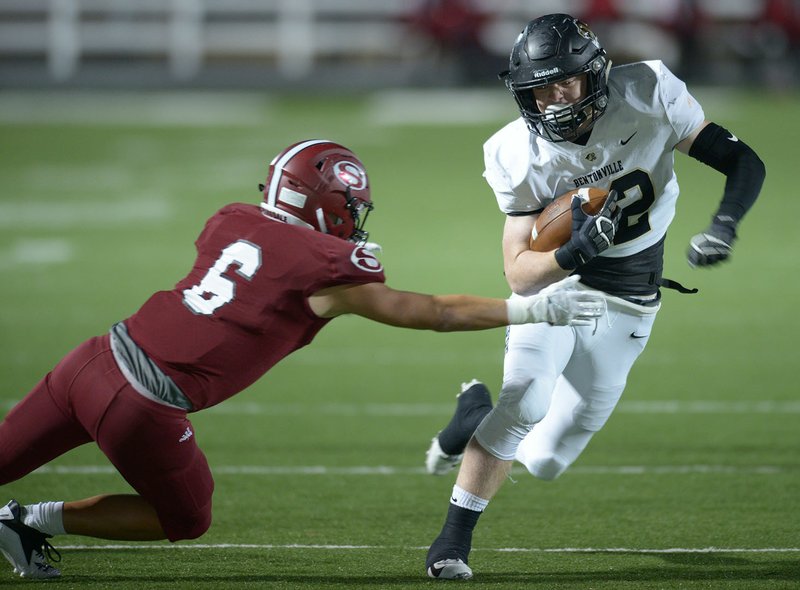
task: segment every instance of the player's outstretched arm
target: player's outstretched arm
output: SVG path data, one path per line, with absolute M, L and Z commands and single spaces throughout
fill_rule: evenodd
M 341 286 L 323 290 L 308 299 L 311 309 L 321 317 L 333 317 L 347 313 L 359 315 L 378 322 L 399 327 L 445 332 L 482 330 L 513 324 L 548 322 L 555 325 L 580 325 L 588 323 L 605 312 L 605 298 L 599 293 L 576 288 L 579 277 L 573 276 L 551 286 L 540 294 L 506 300 L 466 295 L 430 295 L 393 289 L 381 283 Z

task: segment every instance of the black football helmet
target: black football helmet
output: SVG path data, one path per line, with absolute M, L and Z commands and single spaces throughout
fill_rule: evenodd
M 368 178 L 363 164 L 351 150 L 339 144 L 325 140 L 314 139 L 299 142 L 286 148 L 271 161 L 266 183 L 258 186 L 264 197 L 261 207 L 266 216 L 283 222 L 306 227 L 363 245 L 369 236 L 364 227 L 367 217 L 373 207 Z
M 529 22 L 517 38 L 511 51 L 509 69 L 501 73 L 500 77 L 512 93 L 531 132 L 551 142 L 571 141 L 588 131 L 605 111 L 608 103 L 608 93 L 607 80 L 611 62 L 594 34 L 585 23 L 567 14 L 550 14 Z M 548 108 L 546 113 L 540 112 L 533 95 L 533 89 L 583 74 L 587 75 L 587 96 L 578 103 L 557 108 Z

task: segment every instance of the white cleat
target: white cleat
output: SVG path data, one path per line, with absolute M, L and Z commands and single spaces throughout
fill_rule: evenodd
M 443 452 L 440 446 L 438 434 L 432 440 L 431 444 L 426 454 L 426 463 L 425 461 L 426 473 L 434 475 L 444 475 L 454 470 L 462 461 L 464 454 L 450 455 Z
M 463 448 L 461 453 L 453 454 L 447 454 L 442 450 L 439 440 L 440 431 L 432 440 L 429 448 L 426 453 L 425 469 L 428 474 L 435 475 L 444 475 L 454 470 L 462 461 L 464 455 Z M 477 404 L 487 405 L 491 409 L 491 399 L 488 391 L 483 383 L 476 378 L 469 382 L 462 383 L 460 393 L 456 396 L 457 400 L 464 394 L 476 386 L 480 387 L 461 401 L 470 400 L 465 403 L 457 403 L 455 421 L 460 416 L 466 416 L 465 412 L 473 411 Z M 472 433 L 472 429 L 478 425 L 475 423 L 466 433 L 464 440 L 464 447 Z M 446 428 L 453 428 L 453 422 Z
M 16 501 L 12 500 L 0 509 L 0 551 L 14 568 L 14 573 L 22 577 L 29 578 L 45 579 L 59 577 L 62 572 L 48 564 L 45 554 L 50 555 L 51 551 L 57 553 L 47 541 L 48 535 L 24 524 L 21 518 L 21 508 Z
M 459 558 L 454 559 L 446 559 L 438 561 L 427 568 L 427 573 L 429 577 L 437 579 L 458 580 L 467 580 L 472 578 L 473 574 L 471 568 Z

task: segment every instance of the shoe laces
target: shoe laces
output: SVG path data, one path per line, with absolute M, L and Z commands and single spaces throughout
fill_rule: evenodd
M 46 570 L 51 569 L 55 569 L 47 562 L 60 562 L 62 558 L 60 552 L 47 540 L 50 536 L 43 533 L 39 533 L 40 537 L 36 539 L 36 544 L 33 549 L 30 562 L 33 566 L 34 563 L 38 568 Z
M 51 562 L 60 562 L 62 558 L 60 552 L 51 544 L 45 539 L 42 539 L 42 546 L 38 553 L 42 559 L 46 559 Z

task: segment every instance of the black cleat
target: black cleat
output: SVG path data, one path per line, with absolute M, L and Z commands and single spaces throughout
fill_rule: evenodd
M 473 511 L 450 504 L 446 520 L 441 532 L 431 545 L 426 556 L 426 572 L 429 577 L 440 579 L 457 580 L 464 580 L 473 578 L 473 573 L 468 564 L 468 557 L 471 550 L 472 532 L 481 513 Z
M 450 472 L 461 462 L 465 448 L 475 430 L 483 419 L 492 409 L 492 404 L 490 392 L 482 382 L 474 379 L 468 383 L 463 383 L 461 392 L 457 397 L 457 405 L 455 413 L 446 427 L 434 437 L 426 454 L 426 460 L 425 464 L 427 473 L 435 475 L 443 475 Z

